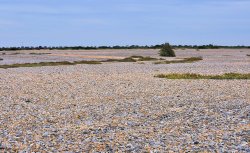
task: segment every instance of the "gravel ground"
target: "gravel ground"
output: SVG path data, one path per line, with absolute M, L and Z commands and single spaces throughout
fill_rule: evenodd
M 250 80 L 171 80 L 155 78 L 155 74 L 176 72 L 181 73 L 189 72 L 203 74 L 221 74 L 231 72 L 250 73 L 249 54 L 250 50 L 204 50 L 200 51 L 188 50 L 177 52 L 178 57 L 202 56 L 205 60 L 194 63 L 170 64 L 155 65 L 151 62 L 137 63 L 106 63 L 99 65 L 84 65 L 7 69 L 0 69 L 0 152 L 112 152 L 250 152 L 250 96 L 249 92 Z M 157 50 L 138 50 L 134 51 L 122 50 L 111 50 L 99 55 L 100 51 L 78 51 L 71 54 L 86 56 L 110 56 L 125 57 L 133 55 L 138 55 L 157 57 Z M 31 55 L 43 61 L 50 60 L 48 55 Z M 17 60 L 31 62 L 21 55 L 15 55 Z M 4 59 L 0 63 L 14 55 L 0 55 Z M 64 60 L 68 57 L 55 56 L 56 60 Z M 73 61 L 79 57 L 70 57 Z M 28 59 L 35 60 L 30 57 Z

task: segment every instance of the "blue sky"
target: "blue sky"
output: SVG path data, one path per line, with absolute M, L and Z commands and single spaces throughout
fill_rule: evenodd
M 149 45 L 167 42 L 174 44 L 199 44 L 236 45 L 250 45 L 250 0 L 0 0 L 0 46 L 71 46 L 80 45 L 84 46 L 115 45 L 130 45 L 134 44 L 141 45 Z

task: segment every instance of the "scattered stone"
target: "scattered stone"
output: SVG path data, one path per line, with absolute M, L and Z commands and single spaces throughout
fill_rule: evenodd
M 129 63 L 106 63 L 99 65 L 84 65 L 26 68 L 0 69 L 0 152 L 112 152 L 222 152 L 250 152 L 249 141 L 250 106 L 249 101 L 249 80 L 171 80 L 155 78 L 154 75 L 162 73 L 188 73 L 211 74 L 221 74 L 231 72 L 250 73 L 250 66 L 245 55 L 248 50 L 241 54 L 238 50 L 204 50 L 200 52 L 188 49 L 184 51 L 176 51 L 177 57 L 183 58 L 191 56 L 202 56 L 204 60 L 196 63 L 170 64 L 156 65 L 149 61 L 145 61 L 145 64 Z M 29 53 L 34 51 L 24 51 L 28 53 L 12 56 L 6 54 L 2 63 L 40 61 L 74 61 L 87 55 L 102 56 L 104 53 L 100 51 L 58 51 L 54 50 L 52 54 L 63 54 L 64 56 L 55 56 L 47 55 L 30 57 Z M 158 50 L 104 50 L 106 54 L 128 57 L 137 54 L 158 58 Z M 82 57 L 68 56 L 66 54 L 78 54 Z M 230 55 L 225 58 L 224 54 Z

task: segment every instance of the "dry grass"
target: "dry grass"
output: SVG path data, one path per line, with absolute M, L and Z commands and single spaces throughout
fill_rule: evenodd
M 154 58 L 147 56 L 146 57 L 140 56 L 132 56 L 129 58 L 133 58 L 138 60 L 136 61 L 156 61 L 161 59 Z
M 68 65 L 86 64 L 101 64 L 101 62 L 97 61 L 77 61 L 73 62 L 63 61 L 61 62 L 48 62 L 32 63 L 24 63 L 18 64 L 4 65 L 0 65 L 0 68 L 8 69 L 9 68 L 27 67 L 36 67 L 49 66 L 53 66 Z
M 28 53 L 31 55 L 47 55 L 52 53 Z
M 132 56 L 130 57 L 129 57 L 121 59 L 109 59 L 101 61 L 78 61 L 70 62 L 66 61 L 56 62 L 49 62 L 31 63 L 25 63 L 6 65 L 0 65 L 0 68 L 4 68 L 5 69 L 9 68 L 28 67 L 34 67 L 49 66 L 53 66 L 68 65 L 87 64 L 101 64 L 105 62 L 133 62 L 152 61 L 159 61 L 154 64 L 161 64 L 180 63 L 187 63 L 201 60 L 203 59 L 198 57 L 186 58 L 182 60 L 170 61 L 160 61 L 161 60 L 165 60 L 161 58 L 159 59 L 150 57 L 136 56 Z M 47 53 L 36 54 L 38 53 L 31 53 L 35 55 L 40 55 L 45 54 Z
M 16 53 L 11 53 L 8 55 L 17 55 L 22 54 L 18 52 L 14 52 Z
M 145 61 L 154 61 L 163 60 L 161 59 L 154 58 L 147 56 L 146 57 L 140 56 L 132 56 L 122 59 L 109 59 L 101 62 L 130 62 Z
M 246 74 L 232 73 L 226 73 L 222 75 L 203 75 L 191 73 L 187 73 L 181 74 L 174 73 L 170 74 L 161 74 L 154 76 L 156 77 L 170 79 L 217 79 L 221 80 L 230 79 L 250 79 L 250 73 Z
M 188 58 L 185 58 L 181 60 L 177 60 L 167 61 L 163 61 L 155 62 L 155 64 L 164 64 L 179 63 L 191 63 L 203 60 L 203 58 L 201 57 L 192 57 Z
M 102 64 L 102 62 L 131 62 L 144 61 L 148 61 L 157 60 L 159 59 L 148 57 L 136 56 L 133 56 L 122 59 L 111 59 L 100 61 L 80 61 L 70 62 L 66 61 L 58 62 L 49 62 L 31 63 L 24 63 L 18 64 L 4 65 L 0 65 L 0 68 L 4 68 L 5 69 L 10 68 L 27 67 L 35 67 L 48 66 L 52 66 L 69 65 L 86 64 Z M 47 53 L 31 53 L 29 54 L 40 55 L 45 54 Z
M 126 57 L 128 58 L 120 59 L 109 59 L 101 62 L 136 62 L 137 60 L 131 57 Z

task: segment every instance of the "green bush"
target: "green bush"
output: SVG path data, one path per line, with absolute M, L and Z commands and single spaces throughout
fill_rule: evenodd
M 169 43 L 165 43 L 159 53 L 161 55 L 159 56 L 172 57 L 176 57 L 174 50 L 172 48 Z

